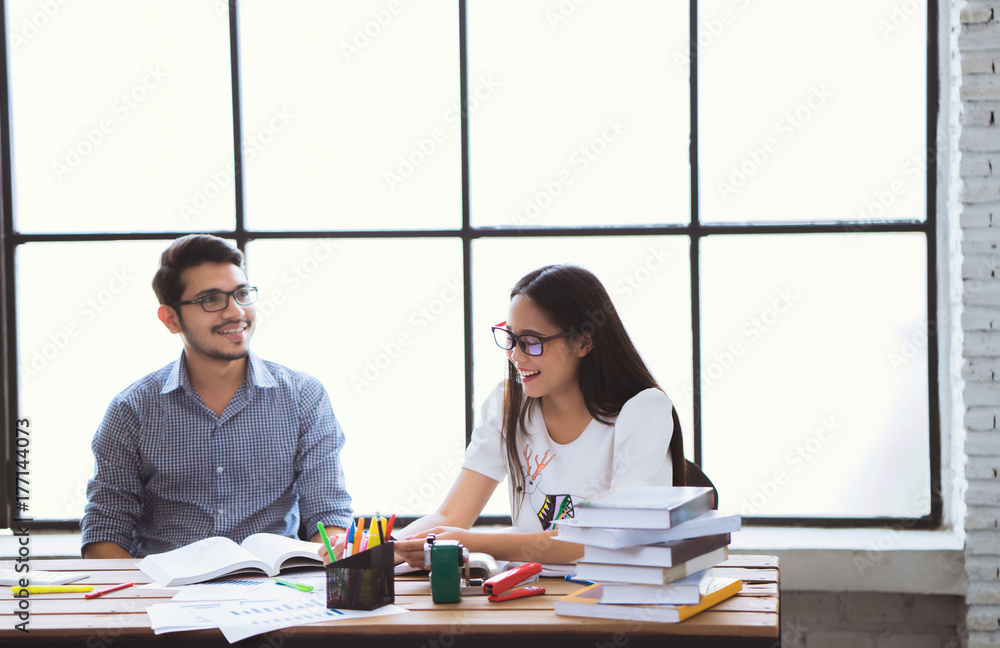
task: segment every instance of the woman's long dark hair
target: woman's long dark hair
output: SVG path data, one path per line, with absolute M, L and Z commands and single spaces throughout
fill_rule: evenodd
M 630 339 L 607 292 L 595 275 L 583 268 L 571 265 L 549 265 L 527 274 L 513 288 L 509 297 L 521 296 L 531 301 L 555 325 L 565 331 L 573 332 L 572 340 L 588 332 L 593 342 L 592 350 L 582 358 L 579 368 L 579 383 L 588 412 L 595 419 L 607 425 L 611 416 L 616 416 L 627 401 L 646 388 L 660 388 Z M 517 444 L 519 430 L 523 430 L 534 399 L 525 396 L 516 368 L 509 361 L 504 393 L 504 409 L 502 429 L 509 471 L 518 507 L 522 498 L 525 479 L 522 471 Z M 673 484 L 686 485 L 683 439 L 679 427 L 675 425 L 669 447 L 672 459 Z

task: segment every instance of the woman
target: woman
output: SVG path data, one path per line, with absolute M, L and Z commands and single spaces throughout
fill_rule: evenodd
M 684 484 L 682 437 L 672 424 L 672 401 L 661 391 L 630 340 L 604 287 L 592 273 L 574 265 L 545 266 L 524 276 L 512 289 L 507 321 L 492 328 L 497 344 L 508 353 L 508 377 L 484 400 L 481 422 L 475 430 L 459 475 L 439 509 L 394 533 L 396 555 L 416 568 L 424 565 L 423 539 L 432 532 L 438 539 L 456 539 L 471 551 L 485 552 L 500 560 L 567 563 L 582 557 L 582 546 L 555 540 L 557 521 L 573 515 L 573 504 L 617 486 Z M 509 491 L 514 528 L 504 532 L 469 531 L 503 477 L 509 477 Z

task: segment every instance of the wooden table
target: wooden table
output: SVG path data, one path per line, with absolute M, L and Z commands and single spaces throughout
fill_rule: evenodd
M 549 648 L 577 645 L 593 648 L 637 648 L 641 646 L 750 646 L 770 648 L 780 646 L 778 563 L 776 556 L 733 555 L 717 568 L 718 575 L 743 578 L 744 590 L 740 594 L 679 624 L 600 620 L 555 615 L 552 600 L 581 587 L 561 579 L 542 579 L 548 595 L 490 604 L 485 597 L 465 597 L 456 604 L 433 604 L 425 576 L 397 576 L 395 588 L 396 604 L 410 610 L 407 614 L 306 625 L 252 637 L 235 645 L 265 648 L 283 648 L 287 646 L 344 646 L 428 648 L 450 648 L 457 646 L 523 648 L 540 645 Z M 18 602 L 6 586 L 0 593 L 0 645 L 61 646 L 84 646 L 88 648 L 114 648 L 162 646 L 229 645 L 217 629 L 153 635 L 145 607 L 170 600 L 165 595 L 145 593 L 134 587 L 86 601 L 81 594 L 51 594 L 31 596 L 27 634 L 15 629 Z M 133 580 L 138 584 L 151 581 L 135 568 L 135 560 L 61 560 L 31 560 L 31 570 L 88 571 L 92 576 L 77 583 L 105 586 Z M 0 567 L 13 568 L 13 561 L 0 561 Z

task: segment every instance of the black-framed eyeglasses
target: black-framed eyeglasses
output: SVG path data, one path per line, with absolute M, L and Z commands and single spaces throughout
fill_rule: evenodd
M 569 331 L 550 336 L 542 337 L 534 335 L 517 335 L 505 327 L 508 322 L 504 321 L 492 327 L 493 334 L 497 345 L 504 350 L 509 350 L 514 349 L 515 342 L 523 352 L 530 356 L 540 356 L 543 352 L 543 343 L 561 338 L 567 337 L 573 334 Z
M 216 312 L 224 310 L 229 306 L 229 297 L 232 296 L 236 303 L 241 306 L 247 306 L 256 302 L 257 298 L 257 287 L 253 286 L 244 286 L 228 292 L 213 292 L 193 300 L 176 302 L 174 306 L 190 304 L 199 304 L 205 312 Z

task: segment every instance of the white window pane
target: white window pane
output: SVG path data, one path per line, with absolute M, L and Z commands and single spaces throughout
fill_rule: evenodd
M 17 286 L 18 369 L 20 414 L 32 420 L 30 515 L 37 519 L 79 519 L 86 501 L 86 482 L 94 473 L 90 443 L 113 397 L 138 379 L 170 363 L 180 355 L 181 342 L 163 327 L 156 315 L 158 304 L 150 284 L 166 241 L 98 243 L 34 243 L 18 246 L 16 258 Z
M 240 3 L 242 109 L 244 134 L 247 226 L 272 230 L 443 229 L 461 227 L 461 187 L 459 115 L 459 59 L 457 3 L 444 0 L 422 0 L 418 3 L 371 0 L 340 2 L 313 0 L 261 0 Z
M 75 3 L 18 0 L 8 3 L 14 204 L 15 227 L 24 232 L 211 230 L 231 228 L 234 223 L 233 143 L 228 24 L 223 4 L 189 0 L 158 3 L 112 0 Z
M 470 104 L 470 193 L 472 223 L 477 226 L 581 226 L 688 222 L 690 213 L 688 17 L 688 3 L 653 0 L 596 0 L 586 3 L 539 3 L 533 0 L 469 1 L 469 90 L 483 95 Z
M 652 237 L 575 237 L 571 238 L 483 239 L 474 241 L 472 250 L 473 272 L 473 305 L 474 397 L 477 421 L 482 400 L 506 376 L 507 360 L 504 351 L 495 344 L 490 327 L 506 319 L 511 289 L 520 278 L 534 269 L 554 263 L 570 263 L 586 267 L 601 280 L 634 343 L 660 385 L 673 400 L 677 408 L 685 435 L 686 454 L 693 459 L 691 384 L 691 348 L 689 238 L 680 236 Z M 511 513 L 505 485 L 494 496 L 486 512 L 496 514 Z
M 747 3 L 730 0 L 700 1 L 698 46 L 700 201 L 703 222 L 923 220 L 925 216 L 926 100 L 926 1 L 900 3 L 895 0 L 850 0 L 834 3 L 780 1 Z
M 442 502 L 458 471 L 464 454 L 465 398 L 461 245 L 458 240 L 321 240 L 252 241 L 247 248 L 249 277 L 260 290 L 257 310 L 260 327 L 254 339 L 254 350 L 263 357 L 316 376 L 324 383 L 347 438 L 341 457 L 348 486 L 357 513 L 392 512 L 400 515 L 431 512 Z
M 929 514 L 929 486 L 926 246 L 921 234 L 712 236 L 702 246 L 702 406 L 705 469 L 721 492 L 721 506 L 747 515 L 823 517 L 918 516 Z

